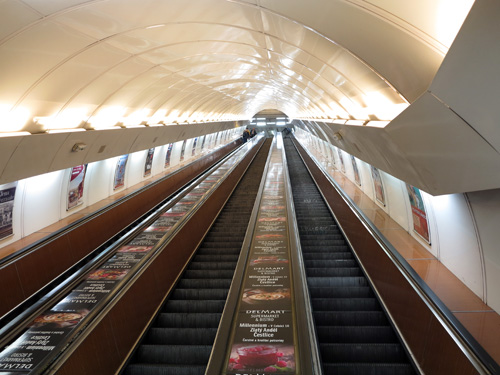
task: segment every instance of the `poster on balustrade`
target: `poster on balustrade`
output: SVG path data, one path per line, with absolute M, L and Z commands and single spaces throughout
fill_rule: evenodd
M 371 165 L 371 173 L 373 181 L 375 193 L 376 200 L 381 204 L 384 206 L 386 205 L 384 188 L 381 175 L 379 170 Z
M 83 198 L 84 184 L 87 168 L 87 164 L 83 165 L 79 165 L 71 168 L 70 177 L 68 185 L 67 200 L 67 211 L 83 203 Z
M 13 234 L 13 215 L 14 201 L 17 184 L 17 182 L 7 184 L 3 185 L 0 185 L 0 240 L 9 236 Z
M 339 149 L 337 149 L 338 153 L 338 155 L 340 162 L 341 170 L 344 174 L 346 171 L 345 166 L 343 158 L 342 151 Z
M 351 160 L 354 174 L 356 185 L 357 183 L 360 187 L 361 185 L 361 179 L 360 174 L 356 160 L 354 156 L 352 154 L 351 156 Z
M 165 159 L 164 168 L 168 168 L 170 166 L 170 162 L 173 145 L 174 144 L 170 143 L 167 148 Z
M 192 151 L 192 156 L 195 156 L 196 152 L 196 148 L 198 140 L 198 137 L 196 137 L 193 142 Z
M 183 161 L 185 156 L 185 152 L 186 144 L 187 140 L 184 140 L 182 144 L 180 155 L 180 159 L 181 163 Z
M 145 162 L 144 173 L 144 177 L 146 177 L 151 175 L 153 159 L 155 149 L 154 148 L 150 148 L 147 153 Z
M 114 190 L 118 189 L 124 186 L 125 184 L 125 176 L 126 166 L 128 159 L 128 154 L 122 156 L 118 159 L 115 171 L 113 187 Z
M 428 220 L 426 210 L 424 204 L 422 195 L 419 189 L 409 184 L 406 184 L 408 194 L 412 212 L 413 226 L 414 231 L 421 237 L 430 244 L 430 236 L 429 231 Z

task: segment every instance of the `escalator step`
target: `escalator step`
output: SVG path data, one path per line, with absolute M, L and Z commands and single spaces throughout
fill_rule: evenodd
M 333 312 L 329 311 L 317 311 L 313 312 L 315 323 L 321 326 L 325 325 L 336 326 L 380 326 L 389 324 L 386 315 L 381 311 L 337 311 Z
M 363 276 L 362 270 L 358 267 L 352 268 L 354 267 L 348 268 L 349 267 L 341 268 L 328 268 L 308 268 L 306 273 L 308 277 L 336 277 Z
M 196 300 L 194 299 L 203 300 L 225 300 L 227 297 L 228 289 L 186 289 L 176 288 L 172 294 L 170 298 L 173 300 Z
M 377 326 L 373 327 L 369 326 L 317 326 L 317 333 L 319 340 L 323 343 L 397 343 L 398 340 L 391 326 Z
M 206 367 L 205 365 L 197 365 L 199 366 L 191 365 L 181 365 L 173 366 L 175 365 L 157 364 L 129 364 L 123 375 L 204 375 Z
M 195 270 L 187 269 L 184 274 L 184 277 L 191 279 L 232 279 L 235 270 Z
M 413 367 L 409 364 L 401 364 L 397 363 L 393 364 L 389 364 L 371 363 L 367 364 L 351 363 L 346 363 L 332 364 L 328 363 L 324 365 L 324 374 L 327 375 L 414 375 L 415 373 Z
M 189 264 L 188 269 L 193 270 L 234 270 L 237 262 L 203 262 L 195 261 L 195 259 Z
M 320 348 L 321 356 L 329 362 L 340 363 L 350 362 L 365 363 L 403 363 L 407 362 L 406 352 L 400 344 L 361 344 L 357 343 L 353 344 L 339 344 L 321 343 Z
M 373 298 L 374 294 L 370 287 L 366 286 L 362 287 L 309 287 L 310 296 L 313 298 Z
M 211 351 L 211 345 L 141 345 L 137 352 L 138 361 L 149 363 L 157 363 L 193 365 L 205 365 L 208 361 Z
M 312 252 L 307 252 L 303 251 L 303 256 L 304 260 L 331 260 L 348 259 L 352 259 L 354 258 L 352 254 L 352 253 L 346 251 L 344 252 L 316 252 L 318 253 Z
M 315 311 L 371 311 L 376 310 L 380 307 L 378 301 L 374 298 L 335 298 L 337 299 L 312 298 L 311 301 L 312 306 Z
M 224 307 L 225 301 L 213 300 L 206 301 L 202 300 L 168 300 L 164 306 L 163 311 L 166 312 L 174 312 L 191 313 L 196 312 L 211 313 L 215 313 L 222 312 Z
M 368 286 L 368 283 L 365 277 L 357 276 L 352 276 L 350 277 L 331 277 L 327 278 L 323 277 L 308 277 L 307 282 L 310 287 L 340 287 L 363 286 Z
M 209 328 L 218 327 L 222 313 L 160 313 L 156 322 L 156 327 L 175 327 L 204 328 Z
M 193 288 L 219 288 L 217 289 L 229 288 L 231 283 L 231 279 L 204 280 L 202 279 L 188 279 L 182 278 L 177 285 L 180 288 L 190 289 Z
M 357 265 L 356 261 L 353 259 L 342 259 L 340 260 L 306 260 L 304 261 L 305 265 L 308 269 L 311 268 L 328 267 L 326 268 L 348 267 L 356 267 Z
M 164 345 L 191 345 L 189 344 L 195 342 L 199 345 L 212 345 L 214 341 L 217 332 L 217 328 L 206 328 L 202 329 L 196 328 L 174 328 L 152 327 L 148 332 L 145 343 L 149 344 Z

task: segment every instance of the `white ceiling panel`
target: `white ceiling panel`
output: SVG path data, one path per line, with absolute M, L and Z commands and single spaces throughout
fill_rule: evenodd
M 0 41 L 25 27 L 30 24 L 42 18 L 42 15 L 35 11 L 18 0 L 0 0 L 0 14 L 3 15 L 0 25 Z

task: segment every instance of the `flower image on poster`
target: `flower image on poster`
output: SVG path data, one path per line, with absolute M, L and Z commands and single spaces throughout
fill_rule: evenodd
M 423 200 L 422 195 L 419 189 L 407 183 L 406 186 L 410 202 L 412 213 L 413 223 L 413 227 L 414 231 L 430 244 L 430 237 L 427 216 Z
M 193 157 L 196 153 L 196 146 L 198 141 L 198 137 L 196 137 L 193 142 L 192 151 L 192 155 Z
M 155 148 L 150 148 L 148 151 L 145 162 L 144 173 L 144 177 L 151 175 L 152 165 Z
M 371 172 L 374 185 L 375 194 L 376 200 L 380 203 L 385 206 L 386 205 L 385 200 L 385 194 L 381 176 L 380 171 L 376 168 L 372 166 L 371 167 Z
M 120 188 L 124 186 L 125 182 L 125 174 L 126 166 L 128 159 L 129 154 L 121 156 L 118 160 L 115 171 L 114 181 L 113 188 L 115 190 Z
M 344 173 L 346 172 L 345 167 L 345 166 L 342 153 L 340 149 L 337 149 L 340 162 L 341 167 L 341 171 Z
M 70 178 L 68 185 L 67 202 L 67 211 L 83 203 L 83 199 L 84 183 L 85 178 L 87 169 L 87 164 L 83 165 L 79 165 L 72 168 L 71 167 Z
M 13 233 L 13 215 L 14 201 L 17 184 L 16 182 L 0 186 L 0 240 L 14 234 Z
M 185 150 L 186 146 L 187 140 L 184 140 L 181 148 L 180 159 L 181 163 L 184 159 Z
M 164 168 L 166 168 L 170 166 L 170 161 L 173 145 L 171 142 L 168 146 L 165 158 Z
M 361 180 L 359 171 L 355 157 L 352 154 L 351 157 L 352 165 L 354 173 L 355 181 L 360 187 L 361 185 Z

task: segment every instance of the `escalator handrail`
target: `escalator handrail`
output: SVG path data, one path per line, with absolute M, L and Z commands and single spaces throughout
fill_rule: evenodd
M 344 192 L 340 186 L 326 170 L 316 157 L 309 152 L 304 146 L 303 149 L 314 162 L 321 172 L 331 184 L 343 200 L 352 211 L 357 218 L 374 238 L 385 253 L 424 302 L 432 313 L 443 326 L 460 349 L 480 374 L 500 374 L 500 367 L 493 359 L 467 330 L 433 291 L 418 274 L 364 213 L 360 210 L 351 198 Z M 292 138 L 295 147 L 297 147 L 296 143 L 300 143 L 296 138 Z M 312 174 L 306 163 L 304 163 L 310 174 Z M 299 155 L 303 160 L 302 156 L 299 151 Z
M 292 277 L 294 288 L 294 298 L 295 302 L 294 307 L 296 314 L 298 341 L 300 343 L 306 343 L 306 345 L 300 345 L 301 370 L 301 374 L 308 375 L 323 375 L 321 360 L 319 352 L 317 335 L 316 331 L 307 281 L 301 247 L 298 225 L 296 217 L 295 208 L 285 149 L 284 144 L 282 149 L 287 203 L 289 242 L 291 257 Z
M 37 316 L 59 300 L 83 280 L 89 270 L 101 265 L 114 255 L 116 249 L 139 233 L 142 229 L 150 224 L 163 212 L 172 206 L 207 177 L 246 145 L 241 145 L 191 182 L 166 202 L 163 202 L 147 213 L 141 222 L 128 231 L 125 235 L 108 247 L 94 259 L 81 268 L 67 281 L 63 282 L 60 288 L 50 292 L 38 303 L 26 310 L 18 320 L 2 329 L 0 333 L 0 347 L 4 347 L 16 337 Z M 31 374 L 41 373 L 46 370 L 47 362 L 51 362 L 51 367 L 55 358 L 59 364 L 70 354 L 66 349 L 70 345 L 74 346 L 76 337 L 80 340 L 86 336 L 81 332 L 89 332 L 89 328 L 95 325 L 116 302 L 119 298 L 139 276 L 161 250 L 175 235 L 212 193 L 234 169 L 238 163 L 235 163 L 221 178 L 184 217 L 175 224 L 168 236 L 164 237 L 138 264 L 138 268 L 125 277 L 85 318 L 83 323 L 79 326 L 61 343 L 56 347 L 65 349 L 64 355 L 53 353 L 41 364 L 34 369 Z
M 222 373 L 223 367 L 226 359 L 228 340 L 230 336 L 237 310 L 239 300 L 239 296 L 244 280 L 245 271 L 247 266 L 253 235 L 256 225 L 257 218 L 265 184 L 265 177 L 269 168 L 273 145 L 268 149 L 268 154 L 258 190 L 243 242 L 238 260 L 233 276 L 224 308 L 222 314 L 217 332 L 209 359 L 205 375 L 218 375 Z
M 111 210 L 124 202 L 129 200 L 169 178 L 181 172 L 190 166 L 193 163 L 189 163 L 148 184 L 143 186 L 132 192 L 104 206 L 93 212 L 88 214 L 81 218 L 49 234 L 43 238 L 36 241 L 0 259 L 0 269 L 5 267 L 30 253 L 36 251 L 41 247 L 55 240 L 61 236 L 85 224 L 99 216 Z M 198 161 L 208 157 L 214 152 L 218 150 L 217 149 L 193 161 Z M 235 141 L 232 141 L 225 146 L 227 146 Z

